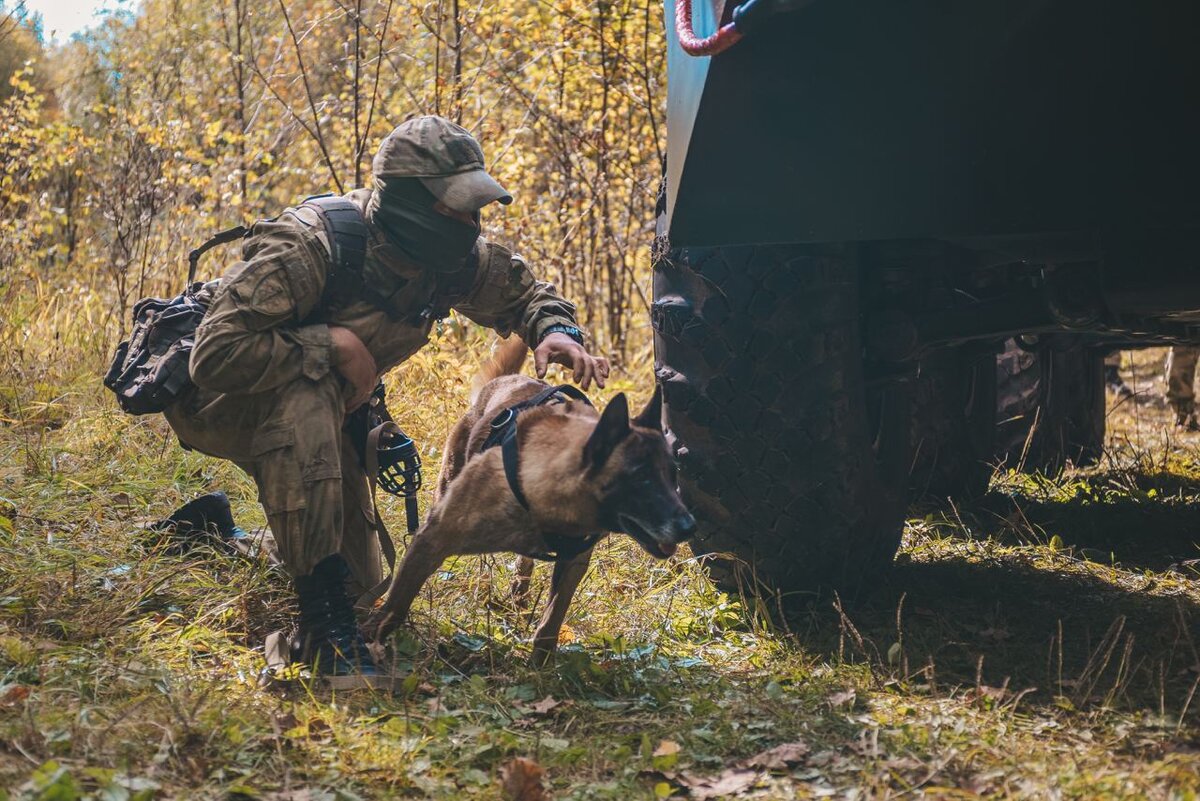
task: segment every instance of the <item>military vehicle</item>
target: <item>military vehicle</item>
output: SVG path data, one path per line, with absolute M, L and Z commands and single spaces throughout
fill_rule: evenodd
M 1095 0 L 751 0 L 737 7 L 721 0 L 668 0 L 668 153 L 657 221 L 653 310 L 657 373 L 685 494 L 703 525 L 694 550 L 718 555 L 711 568 L 722 583 L 744 587 L 753 582 L 789 596 L 831 587 L 846 592 L 870 587 L 893 560 L 912 493 L 952 496 L 981 492 L 997 463 L 1043 470 L 1097 459 L 1104 437 L 1103 355 L 1113 348 L 1195 341 L 1200 330 L 1200 107 L 1192 93 L 1200 84 L 1200 4 L 1171 0 L 1151 4 Z

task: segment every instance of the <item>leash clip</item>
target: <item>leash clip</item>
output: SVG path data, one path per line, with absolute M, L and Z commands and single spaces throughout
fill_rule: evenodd
M 507 408 L 495 417 L 492 421 L 490 425 L 492 432 L 498 432 L 506 427 L 515 420 L 517 413 L 515 409 L 511 408 Z

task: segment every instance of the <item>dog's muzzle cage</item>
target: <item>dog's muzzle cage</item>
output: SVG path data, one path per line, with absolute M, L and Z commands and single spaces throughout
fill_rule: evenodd
M 416 446 L 413 440 L 402 432 L 391 436 L 386 443 L 381 442 L 377 450 L 378 466 L 378 483 L 388 493 L 398 497 L 415 498 L 421 486 L 421 460 Z

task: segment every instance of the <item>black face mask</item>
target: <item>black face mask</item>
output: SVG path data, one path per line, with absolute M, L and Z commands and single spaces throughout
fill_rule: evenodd
M 380 178 L 376 177 L 373 195 L 367 209 L 368 219 L 382 231 L 389 241 L 405 257 L 416 265 L 437 272 L 453 272 L 459 270 L 478 238 L 480 231 L 478 219 L 473 226 L 434 210 L 435 197 L 417 178 Z

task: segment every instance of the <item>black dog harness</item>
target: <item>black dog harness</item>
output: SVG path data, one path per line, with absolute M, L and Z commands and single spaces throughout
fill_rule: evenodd
M 505 409 L 492 420 L 490 432 L 482 447 L 481 452 L 497 446 L 501 448 L 504 471 L 509 487 L 519 504 L 525 509 L 529 509 L 528 501 L 521 487 L 519 475 L 519 448 L 517 436 L 517 419 L 521 412 L 543 405 L 563 403 L 572 399 L 581 401 L 589 406 L 594 406 L 586 395 L 574 386 L 564 385 L 549 387 L 529 399 Z M 528 554 L 532 557 L 547 561 L 561 561 L 571 559 L 593 547 L 605 534 L 601 533 L 584 538 L 571 537 L 555 534 L 542 534 L 551 550 L 547 553 Z

